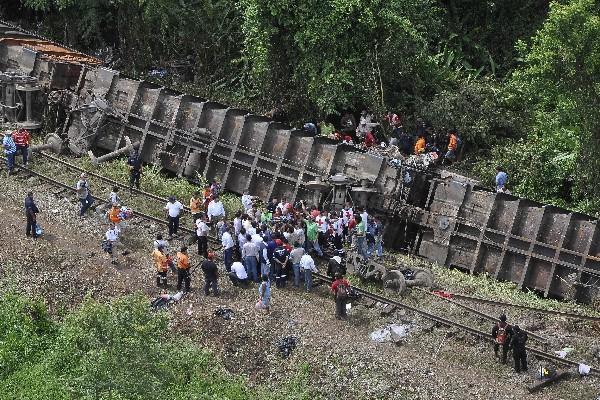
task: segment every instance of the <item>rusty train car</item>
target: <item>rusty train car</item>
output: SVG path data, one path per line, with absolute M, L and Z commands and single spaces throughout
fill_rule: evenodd
M 498 279 L 515 282 L 519 287 L 532 289 L 543 295 L 588 301 L 597 296 L 600 279 L 600 231 L 595 218 L 505 194 L 498 194 L 481 187 L 473 180 L 442 170 L 422 170 L 406 165 L 392 166 L 385 157 L 326 139 L 310 137 L 303 132 L 263 116 L 183 93 L 142 80 L 131 79 L 102 66 L 100 60 L 5 23 L 0 23 L 0 81 L 3 118 L 34 129 L 51 113 L 55 130 L 67 143 L 72 154 L 83 155 L 89 150 L 110 152 L 123 147 L 126 137 L 138 144 L 144 162 L 156 164 L 175 174 L 193 179 L 197 173 L 209 179 L 219 179 L 229 191 L 241 193 L 247 190 L 264 199 L 274 197 L 315 202 L 329 195 L 333 202 L 342 203 L 348 194 L 357 202 L 386 216 L 388 221 L 385 238 L 388 246 L 408 249 L 415 254 L 440 264 L 474 273 L 487 273 Z

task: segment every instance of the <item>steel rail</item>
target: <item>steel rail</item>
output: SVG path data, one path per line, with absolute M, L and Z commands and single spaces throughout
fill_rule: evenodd
M 600 322 L 600 317 L 593 316 L 582 314 L 551 310 L 528 306 L 494 300 L 486 299 L 478 297 L 448 292 L 444 292 L 454 298 L 500 306 L 510 307 L 523 309 L 531 311 L 560 316 L 567 318 L 593 321 Z
M 453 304 L 490 321 L 497 322 L 498 318 L 468 306 L 461 303 L 445 297 L 437 295 L 430 291 L 421 288 L 415 287 L 410 288 L 416 290 L 421 293 L 424 293 Z M 545 344 L 549 341 L 545 338 L 530 331 L 523 329 L 523 331 L 527 332 L 529 336 Z
M 487 341 L 494 342 L 494 339 L 490 333 L 484 332 L 479 330 L 443 317 L 413 306 L 375 294 L 363 289 L 352 286 L 355 291 L 365 297 L 386 304 L 388 304 L 414 312 L 430 320 L 449 326 L 455 327 L 479 337 L 486 339 Z M 530 346 L 526 346 L 527 351 L 542 359 L 554 362 L 558 364 L 565 365 L 572 367 L 578 367 L 580 363 L 562 358 Z M 318 278 L 330 283 L 333 281 L 330 277 L 317 273 L 312 273 Z M 589 373 L 600 377 L 600 370 L 597 368 L 591 368 Z

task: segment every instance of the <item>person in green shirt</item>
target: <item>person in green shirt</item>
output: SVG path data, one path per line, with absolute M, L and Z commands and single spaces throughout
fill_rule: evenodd
M 365 259 L 368 259 L 366 244 L 366 223 L 360 215 L 355 215 L 356 226 L 355 231 L 354 237 L 356 241 L 355 243 L 357 252 Z
M 334 125 L 325 121 L 321 121 L 318 125 L 320 128 L 320 136 L 331 138 L 334 138 L 334 135 L 335 129 Z
M 307 236 L 307 250 L 310 251 L 311 246 L 321 258 L 323 253 L 319 246 L 318 239 L 318 225 L 312 217 L 307 220 L 305 220 Z

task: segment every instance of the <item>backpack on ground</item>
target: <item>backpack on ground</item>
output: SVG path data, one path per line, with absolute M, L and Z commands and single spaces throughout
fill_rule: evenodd
M 336 295 L 336 299 L 347 299 L 348 297 L 348 288 L 345 284 L 341 283 L 337 286 Z
M 498 326 L 498 330 L 496 336 L 496 343 L 502 345 L 504 345 L 507 341 L 507 330 L 509 326 L 510 325 L 506 324 L 502 327 L 499 323 Z

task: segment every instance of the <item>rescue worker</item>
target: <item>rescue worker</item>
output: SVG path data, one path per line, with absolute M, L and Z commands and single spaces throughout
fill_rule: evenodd
M 335 276 L 335 280 L 332 282 L 331 289 L 335 299 L 336 309 L 336 319 L 347 319 L 346 304 L 348 297 L 348 291 L 350 287 L 350 283 L 345 279 L 341 273 L 337 273 Z
M 12 133 L 12 137 L 14 142 L 16 146 L 16 150 L 15 157 L 18 152 L 22 154 L 23 167 L 27 167 L 28 157 L 28 150 L 30 142 L 30 134 L 25 128 L 20 128 Z
M 154 261 L 157 274 L 156 279 L 157 287 L 167 288 L 167 281 L 168 261 L 167 256 L 165 252 L 164 246 L 160 245 L 153 251 L 152 257 Z
M 115 203 L 113 203 L 111 208 L 107 213 L 108 218 L 110 222 L 116 225 L 118 225 L 121 221 L 121 219 L 119 215 L 121 211 L 120 206 L 119 204 Z
M 447 151 L 445 155 L 445 160 L 452 162 L 456 160 L 456 154 L 458 147 L 458 138 L 455 131 L 450 130 L 452 131 L 449 131 L 447 136 L 448 140 L 448 144 Z
M 289 260 L 289 252 L 284 248 L 282 239 L 276 239 L 275 242 L 277 246 L 273 253 L 274 268 L 274 272 L 276 287 L 281 288 L 285 287 L 287 276 L 286 270 L 286 266 Z
M 510 342 L 509 348 L 512 349 L 515 370 L 518 374 L 519 372 L 528 370 L 527 361 L 526 348 L 526 344 L 528 337 L 527 333 L 525 331 L 521 330 L 519 326 L 515 325 L 513 329 L 513 335 Z
M 33 194 L 30 190 L 25 199 L 25 209 L 27 221 L 26 232 L 26 236 L 32 236 L 34 239 L 38 237 L 36 231 L 36 214 L 40 212 L 34 201 Z
M 499 322 L 496 323 L 492 329 L 492 336 L 494 339 L 494 349 L 495 357 L 499 359 L 499 352 L 501 346 L 502 348 L 502 355 L 501 360 L 502 364 L 506 364 L 508 350 L 513 333 L 512 327 L 506 322 L 507 318 L 503 313 L 499 318 Z
M 191 277 L 190 272 L 190 262 L 189 257 L 187 253 L 187 247 L 184 245 L 176 255 L 177 261 L 176 268 L 177 266 L 177 273 L 178 277 L 177 282 L 177 290 L 180 291 L 183 283 L 184 283 L 184 293 L 189 292 L 190 288 Z
M 202 262 L 201 267 L 204 274 L 205 279 L 204 292 L 207 297 L 211 288 L 212 288 L 213 296 L 217 297 L 219 293 L 217 285 L 218 279 L 218 269 L 216 263 L 214 262 L 215 254 L 212 252 L 208 252 L 206 260 Z
M 196 191 L 190 199 L 189 205 L 191 214 L 192 216 L 192 222 L 195 223 L 201 217 L 202 205 L 202 198 L 200 194 L 200 192 Z
M 425 152 L 426 144 L 425 136 L 421 134 L 422 135 L 419 135 L 414 147 L 414 154 L 417 155 L 422 154 Z

